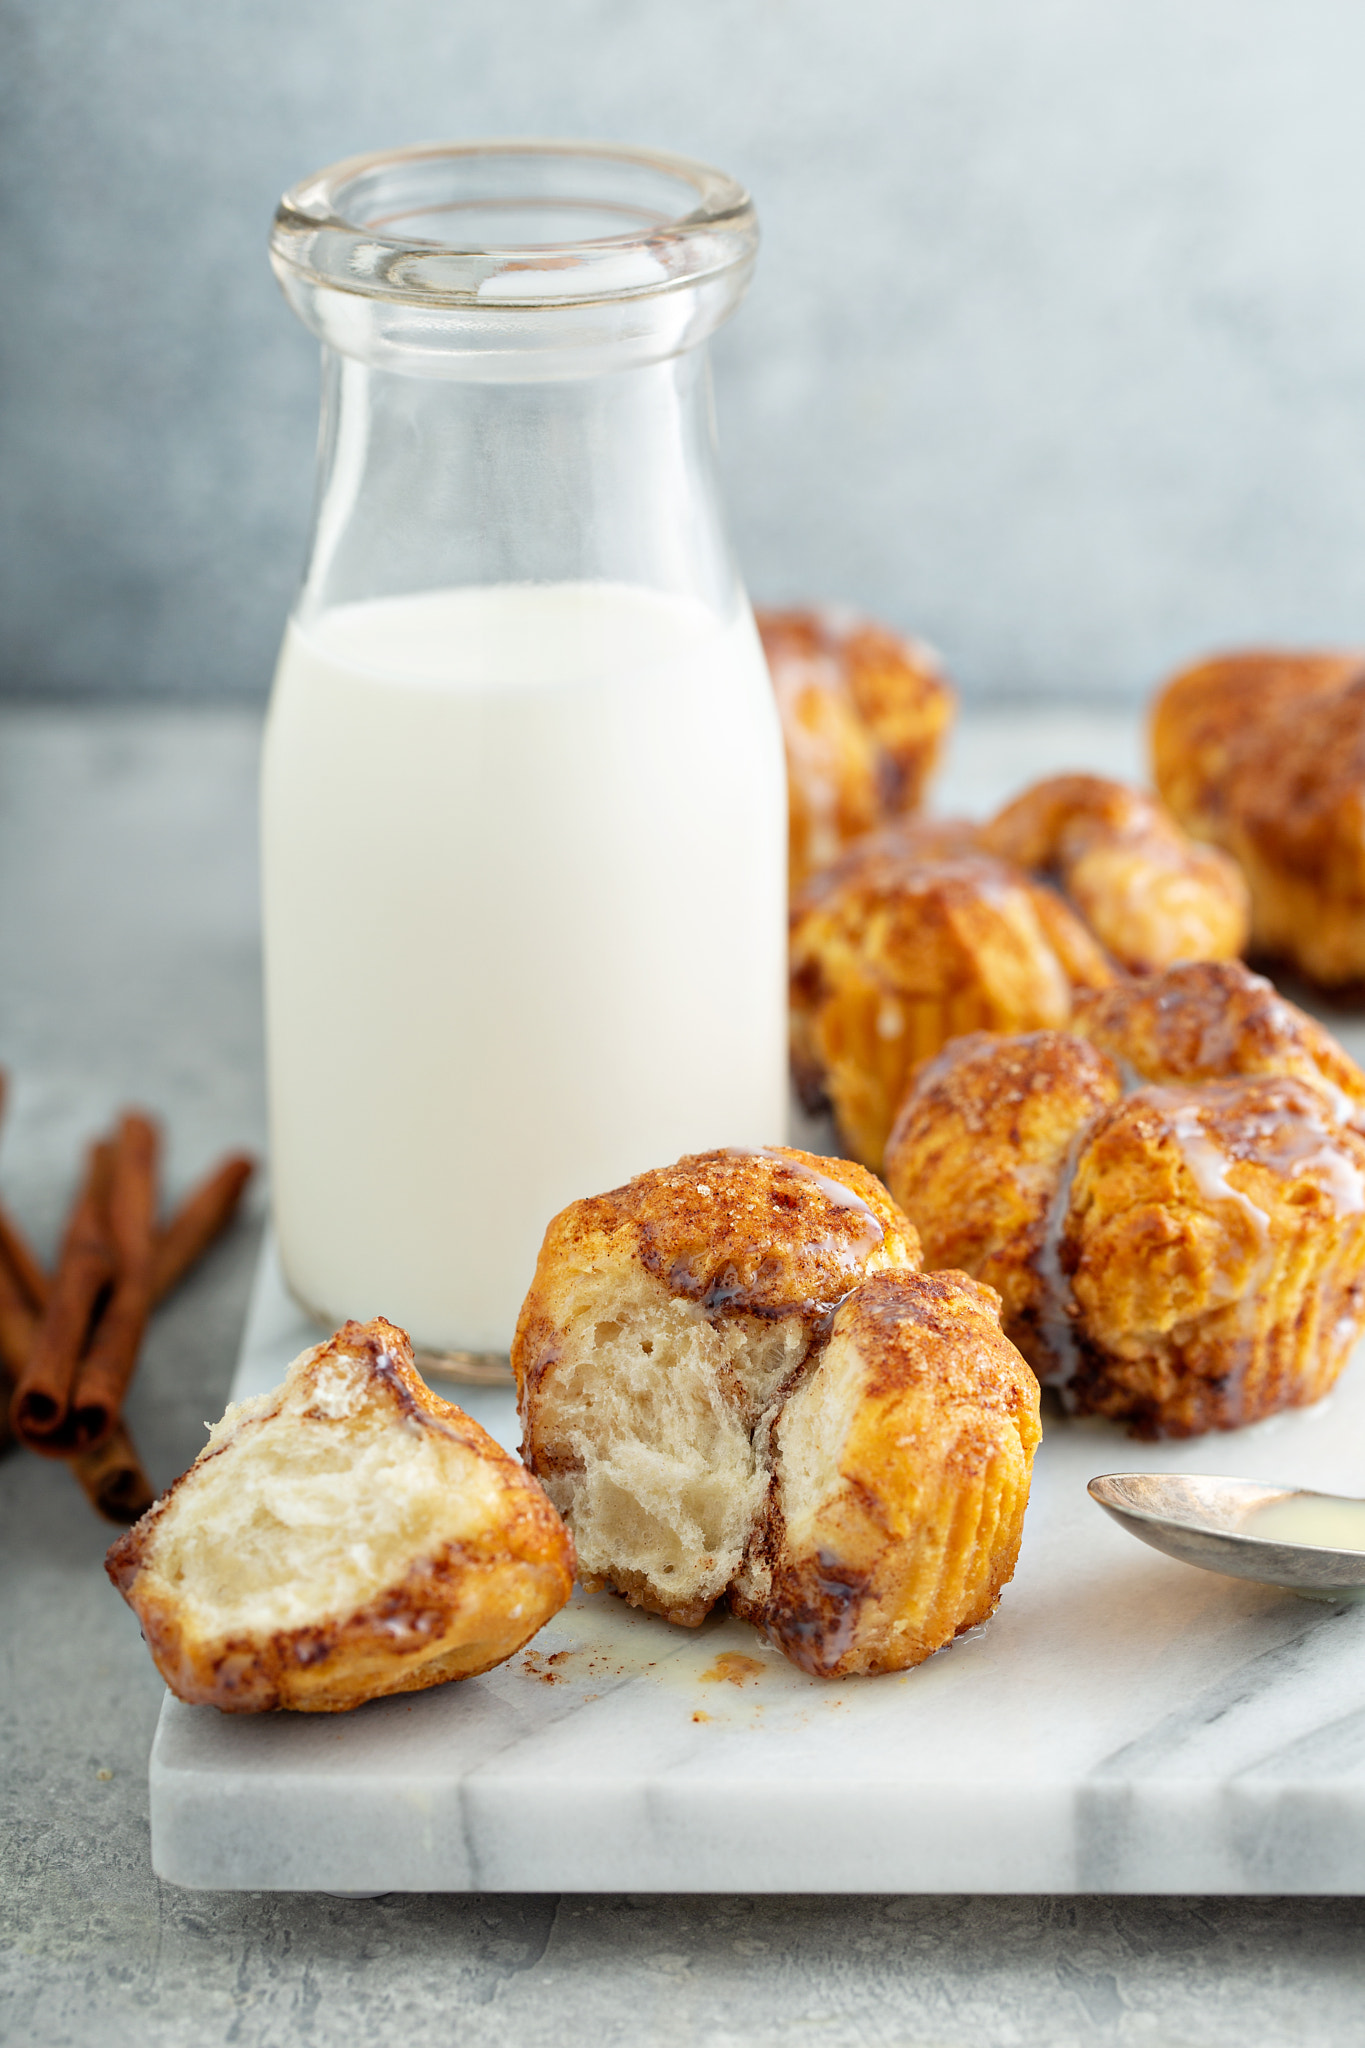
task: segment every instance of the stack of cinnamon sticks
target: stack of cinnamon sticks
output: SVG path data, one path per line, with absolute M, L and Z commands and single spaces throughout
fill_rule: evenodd
M 158 1222 L 159 1132 L 149 1117 L 135 1111 L 122 1115 L 114 1132 L 90 1147 L 84 1175 L 64 1233 L 56 1271 L 49 1279 L 13 1220 L 0 1208 L 0 1448 L 9 1433 L 38 1454 L 66 1460 L 95 1508 L 113 1522 L 132 1523 L 155 1497 L 121 1414 L 148 1318 L 232 1218 L 254 1166 L 238 1154 L 224 1160 L 161 1227 Z M 0 1111 L 4 1101 L 4 1076 L 0 1073 Z

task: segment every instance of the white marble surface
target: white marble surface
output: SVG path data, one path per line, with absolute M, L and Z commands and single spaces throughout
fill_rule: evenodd
M 1190 1569 L 1136 1544 L 1087 1499 L 1084 1482 L 1099 1471 L 1139 1468 L 1233 1473 L 1359 1492 L 1365 1479 L 1365 1364 L 1358 1360 L 1326 1404 L 1236 1433 L 1179 1446 L 1137 1444 L 1103 1423 L 1050 1420 L 1038 1461 L 1019 1568 L 994 1620 L 908 1675 L 828 1683 L 799 1674 L 743 1624 L 721 1617 L 692 1633 L 637 1614 L 609 1596 L 577 1597 L 524 1654 L 487 1676 L 336 1717 L 230 1717 L 165 1701 L 150 1764 L 153 1856 L 157 1874 L 178 1884 L 225 1889 L 339 1891 L 1160 1892 L 1365 1893 L 1365 1608 L 1322 1604 Z M 266 1246 L 233 1395 L 265 1390 L 315 1331 L 288 1299 Z M 466 1389 L 456 1395 L 507 1445 L 517 1440 L 511 1392 Z M 713 1674 L 722 1652 L 739 1651 L 761 1666 L 741 1686 Z

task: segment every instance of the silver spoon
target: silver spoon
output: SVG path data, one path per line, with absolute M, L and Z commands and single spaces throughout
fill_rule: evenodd
M 1133 1472 L 1104 1475 L 1089 1481 L 1089 1495 L 1134 1536 L 1173 1558 L 1205 1569 L 1289 1589 L 1306 1597 L 1365 1600 L 1365 1501 L 1238 1478 Z

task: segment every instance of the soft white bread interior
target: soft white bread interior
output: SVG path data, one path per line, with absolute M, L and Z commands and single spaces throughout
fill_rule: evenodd
M 572 1541 L 537 1483 L 470 1418 L 425 1388 L 404 1332 L 381 1320 L 347 1324 L 329 1342 L 299 1356 L 275 1392 L 229 1407 L 195 1464 L 108 1553 L 109 1575 L 137 1613 L 154 1659 L 173 1692 L 186 1701 L 242 1712 L 281 1707 L 328 1712 L 484 1671 L 514 1653 L 570 1597 L 574 1568 Z
M 709 1322 L 694 1304 L 676 1300 L 652 1274 L 630 1271 L 593 1318 L 580 1322 L 556 1369 L 548 1400 L 538 1408 L 537 1465 L 548 1491 L 571 1520 L 584 1579 L 608 1581 L 638 1604 L 681 1622 L 699 1622 L 734 1576 L 765 1493 L 768 1476 L 752 1444 L 757 1420 L 806 1350 L 806 1331 L 795 1317 L 773 1323 Z

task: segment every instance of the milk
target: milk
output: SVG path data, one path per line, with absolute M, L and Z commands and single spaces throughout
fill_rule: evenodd
M 262 795 L 267 1043 L 275 1219 L 285 1271 L 296 1294 L 326 1321 L 386 1314 L 428 1349 L 506 1350 L 546 1224 L 560 1207 L 693 1149 L 782 1142 L 785 1117 L 785 787 L 780 734 L 766 668 L 747 607 L 727 623 L 696 603 L 621 584 L 589 583 L 448 589 L 336 607 L 286 633 L 265 735 Z

